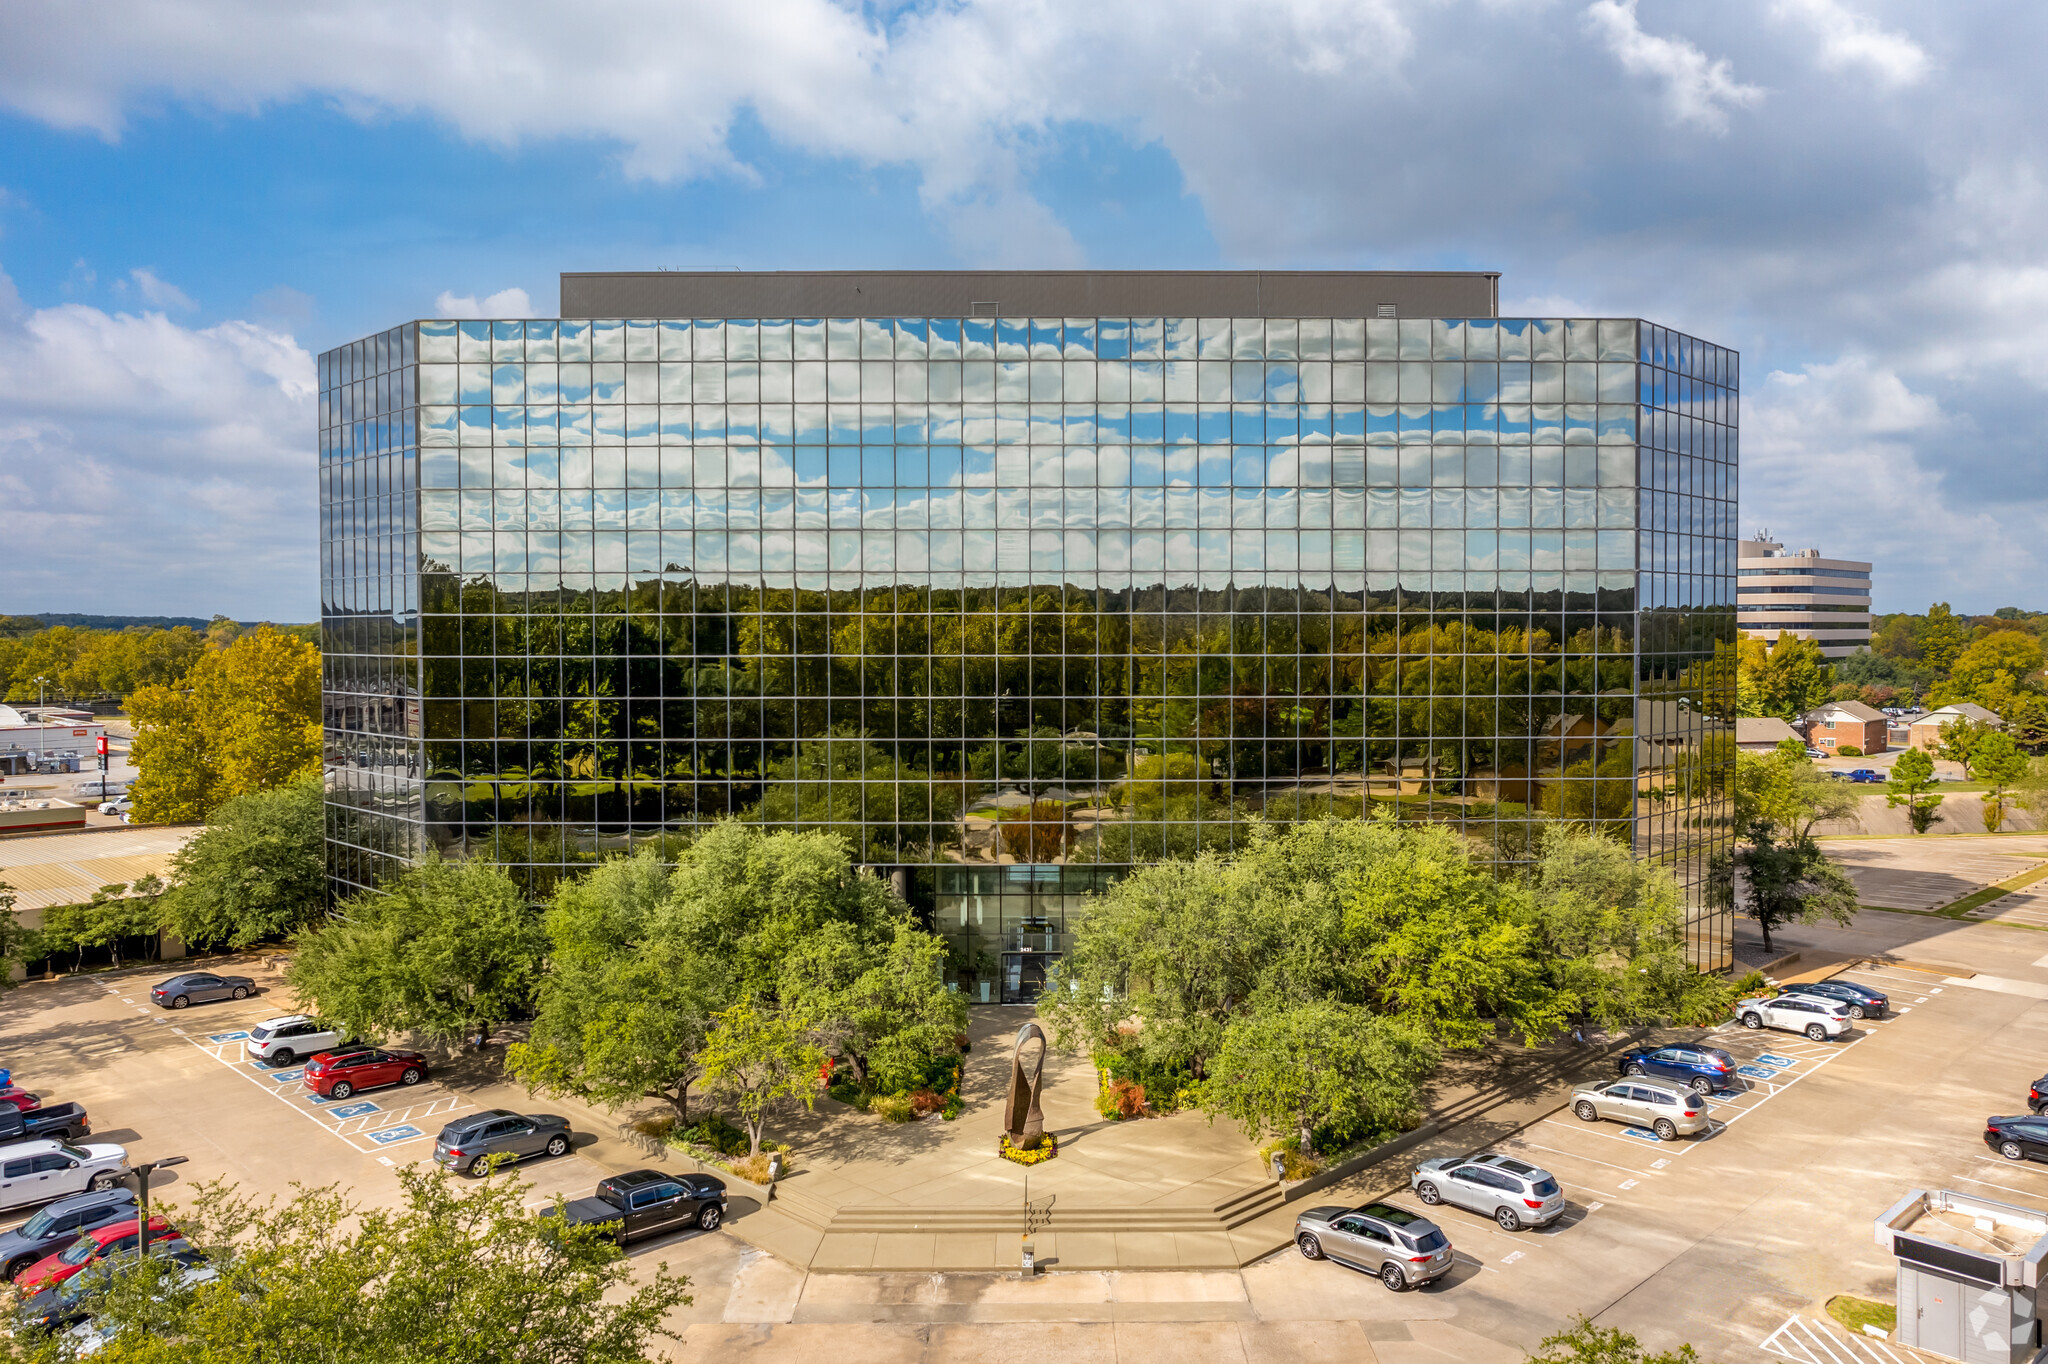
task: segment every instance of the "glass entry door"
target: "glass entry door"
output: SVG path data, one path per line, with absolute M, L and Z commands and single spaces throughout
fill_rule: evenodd
M 1044 990 L 1048 969 L 1058 958 L 1058 954 L 1041 952 L 1007 952 L 1003 954 L 1002 1004 L 1033 1004 Z

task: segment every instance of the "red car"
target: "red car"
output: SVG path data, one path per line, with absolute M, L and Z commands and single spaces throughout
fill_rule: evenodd
M 362 1049 L 352 1051 L 319 1053 L 305 1066 L 304 1083 L 316 1094 L 336 1100 L 345 1099 L 358 1091 L 395 1084 L 411 1086 L 428 1077 L 427 1061 L 420 1053 L 394 1049 Z
M 86 1231 L 62 1251 L 38 1261 L 15 1277 L 15 1283 L 24 1290 L 53 1286 L 66 1280 L 87 1266 L 110 1254 L 136 1249 L 139 1239 L 139 1219 L 130 1218 Z M 180 1237 L 161 1217 L 150 1219 L 151 1246 L 162 1240 L 174 1240 Z
M 9 1104 L 22 1111 L 27 1111 L 40 1106 L 39 1096 L 11 1084 L 0 1086 L 0 1104 Z

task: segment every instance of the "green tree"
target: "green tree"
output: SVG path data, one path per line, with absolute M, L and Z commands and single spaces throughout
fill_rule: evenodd
M 716 1014 L 703 1050 L 697 1056 L 706 1088 L 731 1104 L 750 1140 L 750 1155 L 759 1155 L 770 1107 L 781 1099 L 796 1098 L 807 1110 L 813 1105 L 824 1052 L 810 1042 L 798 1020 L 743 1002 Z
M 1843 925 L 1851 923 L 1858 906 L 1854 884 L 1811 837 L 1783 833 L 1766 819 L 1753 823 L 1731 857 L 1745 883 L 1744 903 L 1737 907 L 1759 924 L 1766 952 L 1771 950 L 1773 928 L 1789 922 L 1810 922 L 1824 918 Z M 1712 883 L 1732 887 L 1733 879 L 1716 875 Z
M 14 911 L 18 893 L 4 879 L 0 879 L 0 989 L 15 988 L 14 968 L 45 955 L 49 950 L 45 933 L 22 926 Z
M 366 1359 L 429 1360 L 452 1364 L 642 1364 L 654 1337 L 677 1338 L 663 1320 L 691 1300 L 686 1279 L 659 1265 L 650 1279 L 635 1284 L 631 1263 L 604 1230 L 563 1225 L 554 1208 L 528 1209 L 531 1186 L 507 1178 L 465 1187 L 408 1166 L 396 1171 L 402 1200 L 397 1208 L 355 1206 L 335 1186 L 303 1188 L 282 1203 L 256 1204 L 217 1183 L 196 1185 L 191 1207 L 165 1209 L 189 1241 L 206 1254 L 218 1278 L 201 1285 L 182 1283 L 169 1259 L 149 1261 L 111 1278 L 90 1304 L 95 1322 L 116 1329 L 93 1358 L 106 1364 L 349 1364 Z M 16 1337 L 10 1357 L 43 1364 L 75 1358 L 63 1332 Z
M 1336 1145 L 1373 1131 L 1394 1132 L 1417 1113 L 1420 1085 L 1437 1063 L 1438 1048 L 1426 1029 L 1415 1021 L 1384 1017 L 1354 1005 L 1323 1001 L 1283 1008 L 1251 1010 L 1231 1020 L 1202 1091 L 1205 1110 L 1240 1123 L 1248 1137 L 1294 1130 L 1304 1156 L 1313 1151 L 1318 1130 Z
M 78 932 L 80 946 L 108 947 L 115 968 L 121 967 L 121 941 L 130 938 L 146 938 L 150 945 L 146 950 L 146 959 L 155 960 L 157 935 L 162 923 L 159 900 L 164 886 L 159 878 L 148 876 L 137 881 L 133 887 L 126 883 L 108 884 L 96 890 L 84 907 L 84 919 Z
M 1997 731 L 1996 726 L 1961 715 L 1942 728 L 1939 751 L 1941 758 L 1963 765 L 1967 769 L 1971 763 L 1977 747 L 1986 737 Z
M 679 857 L 655 930 L 682 951 L 719 964 L 733 981 L 724 997 L 735 1001 L 754 995 L 773 998 L 785 959 L 802 942 L 828 923 L 844 924 L 867 953 L 888 940 L 897 924 L 910 922 L 910 909 L 881 878 L 857 872 L 846 840 L 822 831 L 764 833 L 735 821 L 723 821 L 704 831 Z
M 1887 780 L 1887 805 L 1892 808 L 1906 807 L 1913 833 L 1923 834 L 1941 818 L 1938 807 L 1944 797 L 1932 790 L 1938 784 L 1932 758 L 1923 750 L 1909 747 L 1894 763 Z
M 1966 620 L 1955 617 L 1947 602 L 1932 604 L 1915 634 L 1919 657 L 1932 669 L 1946 675 L 1971 642 L 1971 629 Z
M 661 932 L 661 907 L 668 893 L 669 869 L 650 846 L 632 856 L 611 858 L 583 876 L 561 880 L 543 920 L 549 943 L 548 970 L 539 982 L 535 1016 L 527 1041 L 507 1048 L 507 1071 L 531 1088 L 609 1105 L 657 1097 L 673 1106 L 678 1125 L 688 1120 L 688 1093 L 700 1070 L 695 1054 L 703 1047 L 711 1014 L 722 1005 L 727 975 Z
M 502 868 L 479 860 L 450 861 L 433 854 L 383 885 L 338 905 L 330 918 L 299 937 L 287 975 L 295 991 L 319 1015 L 367 1037 L 414 1030 L 446 1041 L 483 1037 L 531 1000 L 547 938 L 540 919 Z
M 1969 774 L 1991 788 L 1982 797 L 1984 823 L 1987 831 L 1996 832 L 2001 828 L 2009 801 L 2009 789 L 2027 779 L 2031 765 L 2028 756 L 2021 751 L 2008 734 L 1993 730 L 1978 741 L 1970 757 Z
M 277 789 L 237 796 L 220 805 L 202 830 L 173 854 L 169 869 L 172 888 L 163 901 L 163 926 L 192 946 L 239 948 L 292 933 L 313 920 L 326 903 L 327 885 L 324 857 L 324 807 L 321 781 L 317 774 L 305 776 Z
M 1768 645 L 1760 637 L 1744 634 L 1737 641 L 1737 708 L 1740 715 L 1773 716 L 1790 721 L 1827 701 L 1833 682 L 1833 671 L 1816 642 L 1781 631 L 1774 644 Z
M 879 952 L 867 951 L 845 923 L 829 923 L 798 944 L 784 963 L 779 993 L 785 1008 L 826 1051 L 846 1057 L 862 1091 L 899 1090 L 919 1080 L 933 1056 L 951 1050 L 967 1022 L 964 1000 L 943 983 L 947 947 L 943 939 L 902 922 Z
M 1582 1314 L 1565 1330 L 1551 1335 L 1538 1344 L 1538 1353 L 1529 1356 L 1526 1364 L 1698 1364 L 1699 1357 L 1690 1344 L 1682 1344 L 1674 1351 L 1649 1353 L 1634 1336 L 1616 1328 L 1599 1327 Z
M 1825 775 L 1806 755 L 1797 740 L 1787 740 L 1770 754 L 1737 753 L 1733 796 L 1737 827 L 1761 817 L 1804 837 L 1818 824 L 1853 819 L 1860 806 L 1860 796 L 1854 787 Z
M 205 649 L 179 684 L 142 687 L 129 698 L 128 709 L 136 731 L 130 756 L 140 772 L 134 787 L 137 820 L 148 822 L 197 822 L 232 797 L 283 785 L 300 776 L 319 773 L 322 759 L 320 654 L 312 645 L 264 626 L 222 647 Z

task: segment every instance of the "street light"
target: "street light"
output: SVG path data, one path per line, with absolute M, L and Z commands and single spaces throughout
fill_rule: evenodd
M 138 1249 L 138 1259 L 146 1255 L 150 1218 L 149 1203 L 149 1187 L 151 1177 L 156 1170 L 184 1164 L 189 1158 L 182 1156 L 171 1156 L 148 1162 L 138 1163 L 132 1167 L 131 1174 L 138 1190 L 140 1209 Z

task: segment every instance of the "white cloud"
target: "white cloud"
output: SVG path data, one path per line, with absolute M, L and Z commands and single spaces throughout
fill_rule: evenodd
M 1859 69 L 1890 88 L 1914 85 L 1925 77 L 1931 64 L 1926 50 L 1907 36 L 1884 29 L 1867 17 L 1851 10 L 1838 0 L 1774 0 L 1773 15 L 1802 23 L 1820 40 L 1819 65 L 1830 71 Z
M 525 318 L 537 315 L 526 291 L 513 286 L 480 299 L 475 295 L 457 295 L 450 291 L 444 291 L 437 296 L 435 303 L 436 316 L 452 319 Z
M 313 358 L 290 336 L 239 320 L 197 330 L 172 322 L 161 312 L 125 313 L 68 303 L 0 317 L 0 505 L 6 505 L 12 562 L 0 585 L 10 610 L 130 609 L 141 583 L 154 608 L 175 613 L 303 620 L 316 616 Z M 0 297 L 12 296 L 12 284 L 0 273 Z
M 1667 113 L 1673 122 L 1694 124 L 1716 133 L 1726 131 L 1728 107 L 1747 107 L 1761 100 L 1764 92 L 1758 87 L 1744 84 L 1734 79 L 1731 64 L 1726 58 L 1711 59 L 1691 41 L 1654 36 L 1641 29 L 1637 14 L 1637 0 L 1595 0 L 1584 12 L 1588 24 L 1627 73 L 1662 82 Z
M 139 267 L 129 272 L 134 291 L 146 305 L 158 308 L 175 308 L 186 311 L 196 310 L 197 304 L 178 287 L 163 280 L 151 268 Z M 117 285 L 118 293 L 127 294 L 130 281 L 120 281 Z

